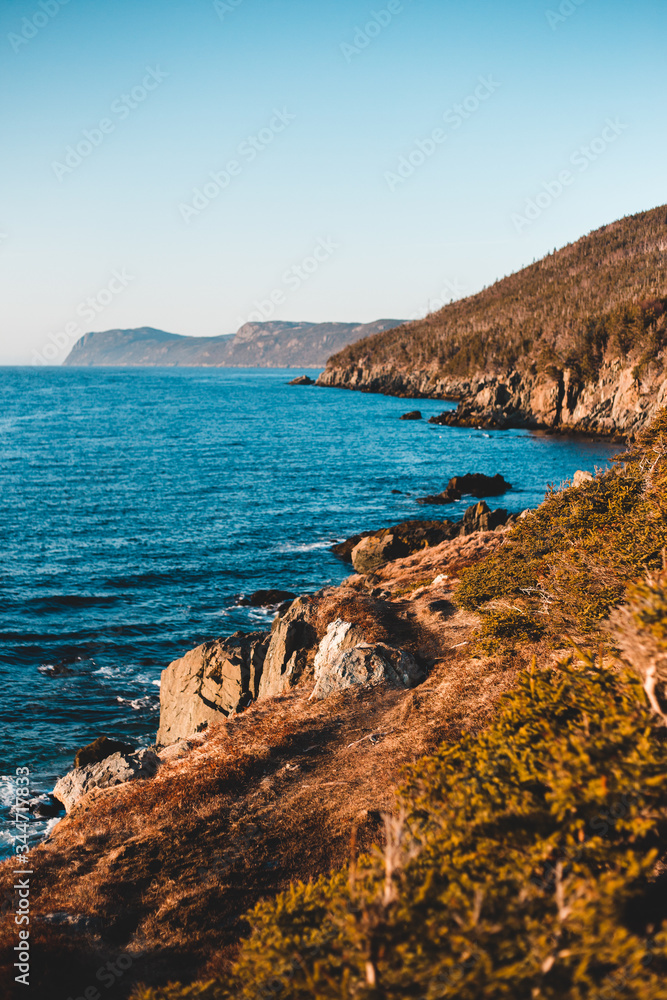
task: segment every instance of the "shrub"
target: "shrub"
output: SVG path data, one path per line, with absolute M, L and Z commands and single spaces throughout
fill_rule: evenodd
M 401 815 L 388 825 L 387 847 L 331 878 L 294 886 L 275 901 L 262 903 L 248 916 L 254 932 L 243 947 L 229 995 L 246 1000 L 349 997 L 478 1000 L 581 1000 L 608 996 L 654 1000 L 667 997 L 667 936 L 661 926 L 667 912 L 665 898 L 651 886 L 656 858 L 667 831 L 667 747 L 657 739 L 639 680 L 628 674 L 617 675 L 588 659 L 580 668 L 567 662 L 552 670 L 530 669 L 486 733 L 447 747 L 412 768 L 400 793 Z
M 598 634 L 601 623 L 623 597 L 628 583 L 647 570 L 660 566 L 662 549 L 667 545 L 667 450 L 666 441 L 667 415 L 663 412 L 630 452 L 612 470 L 581 486 L 547 494 L 545 501 L 534 513 L 520 520 L 510 532 L 502 549 L 463 572 L 456 596 L 457 603 L 467 610 L 479 610 L 490 600 L 524 596 L 548 610 L 549 629 L 552 634 L 573 631 L 585 634 Z
M 532 615 L 520 608 L 511 607 L 494 609 L 484 613 L 482 623 L 475 636 L 474 645 L 475 650 L 484 653 L 492 653 L 507 644 L 524 643 L 537 641 L 544 635 L 545 627 Z

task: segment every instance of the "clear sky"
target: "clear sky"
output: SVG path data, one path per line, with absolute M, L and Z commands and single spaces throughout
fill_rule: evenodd
M 191 336 L 231 333 L 247 318 L 354 321 L 413 317 L 473 291 L 615 218 L 667 202 L 667 108 L 664 70 L 667 6 L 662 0 L 376 0 L 2 0 L 0 7 L 0 82 L 3 152 L 0 162 L 0 266 L 3 312 L 0 333 L 0 363 L 29 363 L 43 353 L 58 364 L 78 335 L 89 330 L 148 325 Z

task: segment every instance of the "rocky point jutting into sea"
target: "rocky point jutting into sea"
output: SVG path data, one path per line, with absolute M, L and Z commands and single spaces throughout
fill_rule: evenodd
M 667 399 L 664 352 L 667 341 L 667 207 L 662 207 L 610 224 L 477 294 L 449 305 L 424 319 L 365 339 L 333 356 L 318 381 L 319 385 L 404 396 L 440 398 L 458 401 L 457 412 L 444 414 L 439 422 L 453 425 L 500 429 L 516 427 L 628 437 L 652 421 Z

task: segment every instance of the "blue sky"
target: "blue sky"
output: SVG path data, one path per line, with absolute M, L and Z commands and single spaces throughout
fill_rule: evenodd
M 3 151 L 0 167 L 0 268 L 3 306 L 0 363 L 29 363 L 44 355 L 59 364 L 78 335 L 89 330 L 148 325 L 193 336 L 231 333 L 248 318 L 355 321 L 418 316 L 455 296 L 470 293 L 614 218 L 667 202 L 665 171 L 667 140 L 664 66 L 667 8 L 662 0 L 511 0 L 507 3 L 448 0 L 160 0 L 4 0 L 0 9 L 0 75 Z

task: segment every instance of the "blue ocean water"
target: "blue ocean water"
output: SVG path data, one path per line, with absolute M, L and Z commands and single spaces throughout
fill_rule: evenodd
M 450 405 L 286 384 L 297 373 L 285 370 L 0 368 L 0 448 L 2 565 L 0 571 L 0 714 L 2 718 L 2 774 L 29 766 L 35 792 L 46 791 L 71 767 L 75 750 L 102 734 L 149 746 L 157 728 L 160 671 L 172 660 L 206 639 L 270 623 L 271 613 L 237 605 L 237 595 L 271 587 L 303 592 L 341 581 L 351 571 L 328 551 L 331 544 L 353 533 L 409 519 L 461 516 L 466 502 L 443 508 L 418 507 L 414 497 L 441 491 L 451 476 L 471 471 L 504 474 L 516 489 L 489 504 L 519 510 L 539 504 L 549 483 L 558 484 L 577 470 L 604 466 L 616 449 L 605 442 L 536 435 L 521 431 L 488 433 L 398 420 L 402 412 L 419 407 L 427 419 Z M 8 851 L 7 801 L 3 802 L 0 853 Z M 45 825 L 34 823 L 35 836 Z

